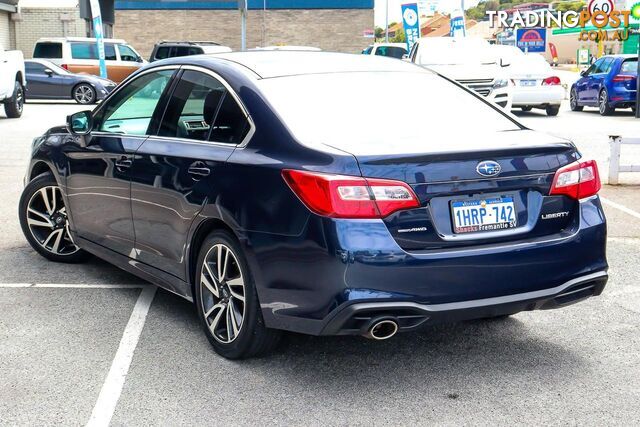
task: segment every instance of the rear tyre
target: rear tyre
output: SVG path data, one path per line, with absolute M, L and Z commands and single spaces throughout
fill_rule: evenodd
M 556 106 L 548 106 L 545 108 L 547 116 L 557 116 L 559 112 L 560 106 L 554 105 Z
M 200 250 L 197 266 L 195 288 L 195 300 L 196 308 L 207 338 L 217 353 L 228 359 L 242 359 L 266 354 L 275 349 L 281 337 L 281 331 L 265 328 L 255 285 L 242 250 L 234 236 L 225 231 L 219 230 L 211 233 L 205 240 Z
M 598 100 L 599 109 L 600 115 L 605 116 L 611 115 L 615 110 L 615 108 L 611 107 L 608 102 L 608 94 L 606 90 L 607 89 L 602 89 L 599 95 Z
M 532 110 L 532 107 L 530 106 L 522 106 L 524 107 L 520 107 L 523 112 L 528 112 Z
M 583 106 L 578 105 L 577 94 L 575 88 L 572 88 L 570 94 L 570 107 L 572 111 L 581 111 L 583 110 Z
M 14 91 L 12 97 L 6 101 L 4 106 L 7 117 L 12 118 L 17 118 L 21 117 L 23 111 L 24 105 L 24 89 L 20 81 L 16 81 L 14 85 Z
M 90 85 L 86 83 L 81 83 L 75 86 L 73 90 L 72 95 L 74 99 L 77 103 L 85 105 L 86 104 L 93 104 L 96 99 L 96 92 L 94 88 Z
M 89 254 L 79 248 L 75 243 L 70 233 L 67 217 L 67 211 L 61 191 L 55 179 L 50 172 L 39 176 L 30 182 L 23 191 L 19 204 L 19 218 L 22 230 L 29 244 L 41 255 L 51 261 L 67 263 L 77 263 L 86 260 Z

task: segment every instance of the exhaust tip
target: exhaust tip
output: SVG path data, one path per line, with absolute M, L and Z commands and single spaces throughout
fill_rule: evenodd
M 366 336 L 373 339 L 378 340 L 384 340 L 388 339 L 392 337 L 397 333 L 399 328 L 397 322 L 393 320 L 387 319 L 385 320 L 381 320 L 373 323 L 371 327 L 370 327 Z

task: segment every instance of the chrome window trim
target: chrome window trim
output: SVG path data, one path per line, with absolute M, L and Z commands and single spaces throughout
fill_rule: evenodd
M 128 78 L 119 85 L 109 95 L 92 113 L 93 116 L 101 112 L 104 105 L 124 87 L 133 81 L 149 73 L 166 70 L 190 70 L 204 73 L 218 80 L 225 88 L 229 94 L 233 97 L 235 102 L 240 106 L 241 110 L 250 126 L 249 130 L 241 142 L 238 144 L 227 143 L 214 141 L 207 141 L 185 138 L 171 137 L 155 135 L 132 135 L 124 133 L 113 133 L 102 131 L 95 131 L 90 133 L 93 135 L 112 136 L 150 138 L 157 140 L 163 140 L 170 139 L 182 142 L 241 148 L 246 147 L 255 133 L 255 125 L 248 111 L 237 94 L 225 79 L 215 72 L 205 67 L 190 65 L 168 65 L 148 69 L 143 71 L 131 78 Z

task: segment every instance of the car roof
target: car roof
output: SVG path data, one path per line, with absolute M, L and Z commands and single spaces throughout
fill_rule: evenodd
M 46 37 L 38 39 L 36 43 L 45 42 L 96 42 L 96 38 L 78 37 Z M 126 41 L 122 39 L 115 39 L 105 38 L 103 42 L 126 44 Z
M 180 57 L 160 61 L 153 64 L 175 64 L 212 65 L 216 62 L 222 60 L 237 64 L 251 71 L 260 78 L 271 78 L 298 75 L 355 72 L 428 72 L 427 70 L 414 64 L 392 58 L 376 56 L 325 52 L 287 51 L 246 51 L 188 57 Z

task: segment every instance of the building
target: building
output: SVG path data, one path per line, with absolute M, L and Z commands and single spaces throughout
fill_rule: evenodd
M 17 6 L 18 0 L 0 0 L 0 46 L 6 49 L 13 49 L 15 46 L 15 32 L 11 18 L 13 13 L 17 12 Z
M 358 53 L 371 42 L 370 34 L 374 27 L 374 0 L 248 0 L 247 27 L 247 48 L 274 45 L 298 45 L 319 47 L 325 50 Z M 145 56 L 149 55 L 155 43 L 161 40 L 203 40 L 214 41 L 239 50 L 241 46 L 241 20 L 237 1 L 223 0 L 192 0 L 187 2 L 171 0 L 115 0 L 115 10 L 114 37 L 125 39 Z

